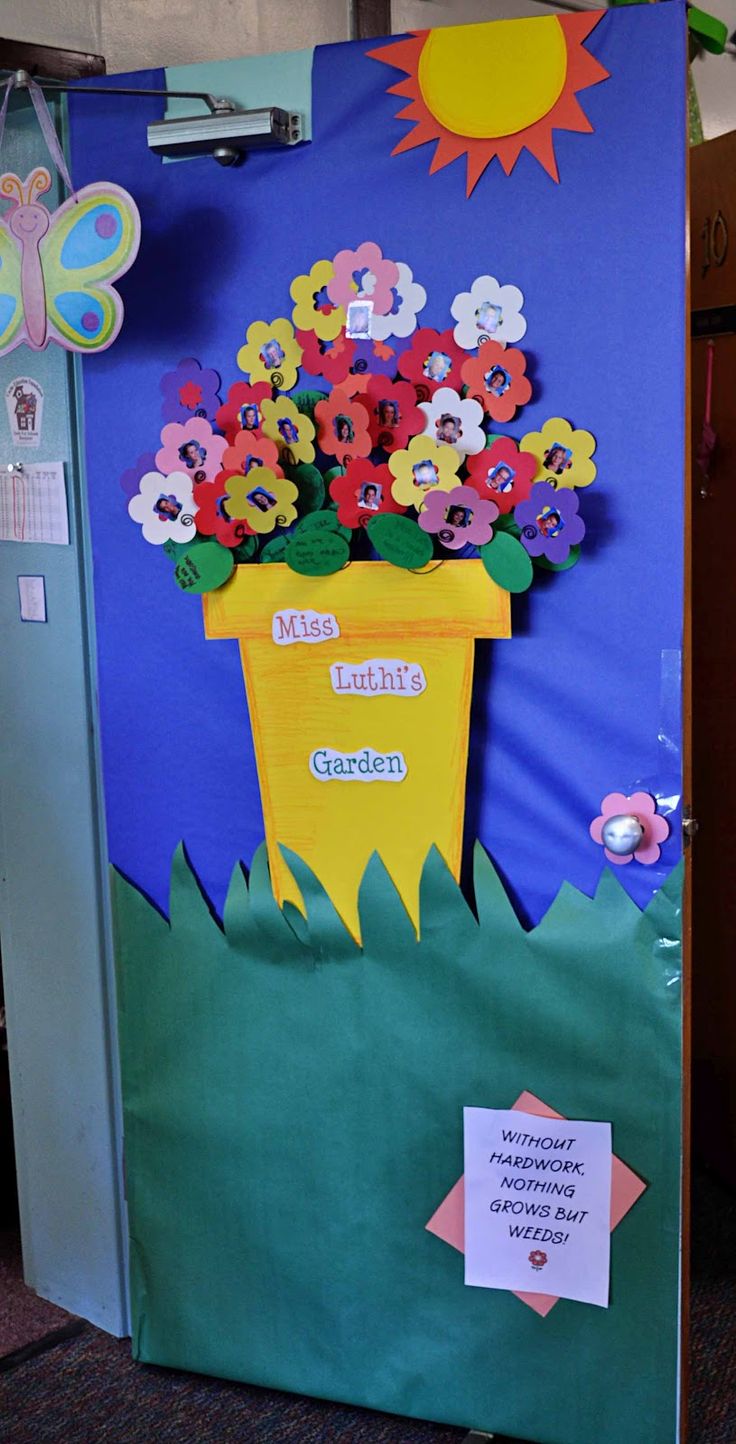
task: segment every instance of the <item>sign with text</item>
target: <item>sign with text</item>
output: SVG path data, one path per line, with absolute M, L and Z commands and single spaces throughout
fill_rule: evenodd
M 468 1107 L 464 1111 L 465 1192 L 465 1284 L 476 1286 L 543 1293 L 608 1307 L 609 1293 L 612 1140 L 610 1123 L 547 1118 L 515 1111 Z

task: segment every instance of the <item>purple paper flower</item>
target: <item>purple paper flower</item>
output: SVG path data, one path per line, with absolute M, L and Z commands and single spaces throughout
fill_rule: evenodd
M 121 475 L 119 483 L 122 490 L 126 497 L 130 498 L 137 494 L 141 477 L 147 473 L 156 470 L 155 456 L 152 452 L 140 456 L 135 464 L 129 468 Z
M 407 338 L 398 339 L 391 337 L 386 340 L 360 340 L 355 342 L 355 351 L 351 369 L 353 373 L 359 376 L 368 373 L 374 375 L 384 375 L 394 378 L 398 368 L 398 356 L 408 348 L 409 342 Z
M 573 489 L 564 487 L 556 488 L 548 481 L 540 481 L 532 486 L 529 498 L 519 503 L 515 509 L 515 520 L 521 530 L 521 542 L 532 557 L 544 555 L 553 565 L 567 561 L 571 546 L 580 542 L 585 534 L 585 527 L 582 518 L 578 514 L 578 497 Z
M 161 413 L 165 422 L 186 422 L 196 415 L 214 421 L 217 410 L 221 403 L 219 392 L 221 382 L 219 374 L 214 370 L 202 368 L 196 359 L 190 357 L 180 361 L 175 371 L 167 373 L 161 379 L 160 386 L 164 399 Z

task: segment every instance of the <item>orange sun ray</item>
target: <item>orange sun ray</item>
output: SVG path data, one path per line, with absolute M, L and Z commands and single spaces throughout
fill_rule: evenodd
M 559 95 L 555 87 L 546 113 L 525 123 L 513 133 L 489 134 L 450 128 L 435 112 L 423 91 L 420 78 L 423 54 L 430 38 L 443 32 L 422 30 L 367 52 L 370 57 L 405 73 L 405 77 L 387 89 L 407 102 L 397 113 L 397 118 L 413 124 L 391 152 L 395 156 L 429 143 L 436 142 L 429 169 L 432 175 L 462 156 L 466 157 L 468 197 L 472 192 L 492 159 L 497 158 L 506 175 L 510 175 L 523 149 L 527 149 L 556 183 L 559 179 L 553 136 L 554 129 L 587 134 L 594 130 L 575 94 L 608 78 L 608 72 L 584 46 L 584 42 L 606 12 L 601 10 L 552 16 L 562 32 L 565 46 L 561 62 L 558 32 L 547 29 L 544 35 L 551 36 L 553 53 L 560 73 Z M 498 62 L 503 63 L 503 43 L 508 44 L 508 22 L 492 22 L 486 27 L 467 27 L 471 29 L 489 29 L 506 24 Z M 444 95 L 437 96 L 436 109 L 448 111 Z

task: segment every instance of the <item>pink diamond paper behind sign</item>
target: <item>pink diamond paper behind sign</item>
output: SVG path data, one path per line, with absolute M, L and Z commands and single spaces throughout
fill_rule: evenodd
M 446 1196 L 426 1225 L 426 1229 L 464 1254 L 464 1177 L 461 1177 Z M 615 1154 L 612 1159 L 611 1214 L 610 1226 L 612 1231 L 638 1200 L 646 1188 L 646 1184 Z M 534 1115 L 559 1119 L 565 1117 L 525 1090 L 512 1106 L 514 1110 Z M 517 1297 L 544 1318 L 559 1300 L 557 1296 L 538 1293 L 513 1291 Z

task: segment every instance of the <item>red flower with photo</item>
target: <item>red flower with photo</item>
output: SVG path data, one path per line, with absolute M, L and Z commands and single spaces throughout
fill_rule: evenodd
M 366 526 L 375 515 L 386 513 L 402 514 L 407 510 L 393 499 L 392 492 L 393 475 L 386 464 L 375 467 L 366 459 L 357 458 L 351 462 L 344 473 L 333 478 L 330 484 L 330 495 L 338 504 L 338 520 L 347 527 Z
M 365 392 L 362 396 L 362 404 L 368 409 L 370 435 L 373 444 L 388 452 L 405 448 L 410 438 L 424 430 L 425 418 L 418 406 L 414 387 L 407 381 L 395 382 L 381 376 L 371 376 Z
M 369 419 L 367 410 L 359 401 L 351 399 L 345 391 L 337 387 L 329 397 L 317 403 L 314 414 L 317 427 L 317 440 L 322 451 L 335 458 L 341 466 L 355 457 L 367 457 L 371 450 L 371 439 L 368 428 Z
M 427 402 L 439 386 L 449 386 L 459 391 L 461 387 L 461 368 L 468 355 L 456 343 L 451 329 L 441 332 L 428 328 L 423 328 L 414 334 L 410 348 L 402 353 L 398 361 L 398 370 L 403 377 L 414 384 L 417 402 Z
M 253 384 L 237 381 L 229 389 L 227 399 L 219 408 L 216 414 L 216 424 L 224 432 L 228 442 L 232 442 L 240 430 L 244 429 L 252 435 L 261 436 L 261 425 L 262 421 L 261 404 L 263 400 L 271 398 L 272 390 L 268 382 L 260 382 Z
M 517 443 L 508 437 L 499 437 L 489 448 L 466 458 L 467 484 L 472 486 L 481 498 L 494 500 L 501 514 L 512 512 L 518 502 L 528 499 L 538 466 L 537 458 L 528 452 L 519 451 Z
M 297 331 L 296 336 L 298 343 L 302 350 L 302 370 L 313 376 L 322 376 L 334 386 L 342 383 L 347 377 L 355 355 L 355 342 L 346 336 L 343 329 L 333 341 L 322 340 L 313 332 Z
M 194 499 L 199 509 L 195 518 L 197 531 L 204 536 L 215 536 L 220 543 L 231 548 L 237 547 L 246 535 L 253 535 L 253 530 L 244 519 L 231 519 L 224 509 L 227 492 L 227 485 L 231 478 L 231 474 L 223 470 L 211 481 L 203 481 L 193 488 Z
M 531 397 L 532 387 L 526 375 L 526 358 L 523 352 L 515 348 L 504 348 L 498 341 L 488 340 L 481 344 L 477 355 L 466 359 L 461 370 L 462 380 L 468 388 L 468 394 L 482 404 L 485 410 L 494 420 L 505 422 L 512 419 L 517 409 L 527 403 Z
M 268 437 L 255 434 L 247 429 L 238 432 L 232 444 L 224 451 L 222 459 L 222 468 L 229 473 L 237 472 L 246 476 L 255 466 L 269 468 L 276 476 L 282 476 L 283 472 L 279 464 L 279 452 L 275 442 Z

